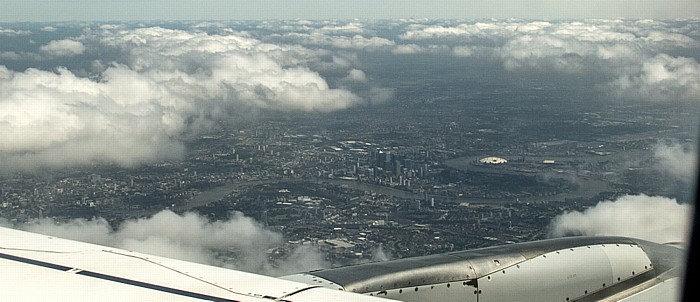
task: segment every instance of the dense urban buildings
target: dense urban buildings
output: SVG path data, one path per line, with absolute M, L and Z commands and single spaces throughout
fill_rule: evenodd
M 2 178 L 0 212 L 16 224 L 43 217 L 57 217 L 62 219 L 103 217 L 116 224 L 125 219 L 151 215 L 164 209 L 180 212 L 195 211 L 215 220 L 227 219 L 232 211 L 239 211 L 282 233 L 291 246 L 309 244 L 321 247 L 334 263 L 340 264 L 374 258 L 379 250 L 394 257 L 405 257 L 544 238 L 551 219 L 565 211 L 576 210 L 629 193 L 664 194 L 686 200 L 691 192 L 671 180 L 655 179 L 654 149 L 661 133 L 678 141 L 693 140 L 663 114 L 651 109 L 621 125 L 602 113 L 567 111 L 557 108 L 535 120 L 527 121 L 516 107 L 517 101 L 498 110 L 509 110 L 508 119 L 492 111 L 465 114 L 472 105 L 461 100 L 447 100 L 426 110 L 419 103 L 401 108 L 392 103 L 336 113 L 292 116 L 270 113 L 259 120 L 233 125 L 221 124 L 216 132 L 188 141 L 188 157 L 180 162 L 168 161 L 131 169 L 106 166 L 10 176 Z M 546 129 L 558 129 L 555 135 Z

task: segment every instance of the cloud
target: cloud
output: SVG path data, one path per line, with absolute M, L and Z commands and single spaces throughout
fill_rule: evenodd
M 40 29 L 40 30 L 46 32 L 54 32 L 58 29 L 56 27 L 50 26 L 45 26 Z
M 365 73 L 363 71 L 356 69 L 352 69 L 344 79 L 344 80 L 353 82 L 357 82 L 366 83 L 368 80 Z
M 685 145 L 675 142 L 664 142 L 656 145 L 654 149 L 654 155 L 658 162 L 658 168 L 665 173 L 685 183 L 691 183 L 695 181 L 698 157 L 696 147 L 689 145 Z
M 165 210 L 149 218 L 135 219 L 125 221 L 115 229 L 102 217 L 90 220 L 78 219 L 62 222 L 47 218 L 31 222 L 20 226 L 23 230 L 64 238 L 87 242 L 171 258 L 271 275 L 281 275 L 321 268 L 329 266 L 321 252 L 313 246 L 300 246 L 290 251 L 287 256 L 274 260 L 268 259 L 268 252 L 284 245 L 281 234 L 269 230 L 254 220 L 238 212 L 232 214 L 230 219 L 223 221 L 210 221 L 204 217 L 190 212 L 181 215 Z
M 274 21 L 263 21 L 258 23 L 257 28 L 266 30 L 264 34 L 260 35 L 261 39 L 290 45 L 294 44 L 303 45 L 312 49 L 325 48 L 340 50 L 383 51 L 395 44 L 395 42 L 384 37 L 377 36 L 373 26 L 376 26 L 370 21 L 361 22 L 357 21 L 325 20 L 321 21 L 295 20 L 276 20 Z M 273 34 L 267 34 L 268 30 L 274 32 Z
M 292 32 L 279 37 L 278 40 L 288 43 L 295 43 L 307 46 L 324 47 L 328 47 L 338 49 L 346 49 L 370 51 L 379 51 L 387 48 L 393 46 L 396 42 L 380 37 L 365 37 L 359 34 L 351 36 L 340 36 L 330 35 L 324 32 L 302 33 Z
M 7 142 L 0 146 L 0 158 L 5 172 L 34 170 L 44 167 L 55 168 L 106 163 L 129 167 L 151 162 L 181 158 L 184 152 L 182 137 L 207 130 L 217 120 L 231 120 L 253 108 L 283 111 L 292 110 L 328 112 L 368 102 L 349 90 L 331 87 L 321 75 L 308 67 L 314 59 L 315 52 L 298 46 L 282 46 L 265 43 L 242 34 L 212 35 L 205 33 L 154 27 L 131 29 L 104 27 L 87 31 L 81 40 L 110 54 L 92 62 L 93 71 L 87 78 L 62 66 L 51 71 L 30 68 L 20 72 L 0 66 L 0 140 Z M 55 40 L 41 47 L 42 52 L 56 56 L 78 55 L 86 50 L 83 43 L 71 40 Z M 357 77 L 361 70 L 352 73 Z
M 330 24 L 324 26 L 319 29 L 320 32 L 325 32 L 331 34 L 363 34 L 365 31 L 364 24 L 359 22 L 351 22 L 344 24 L 340 24 L 336 23 Z
M 456 57 L 470 57 L 474 55 L 474 51 L 470 48 L 465 46 L 456 46 L 458 47 L 454 47 L 452 51 L 452 55 Z
M 550 225 L 550 236 L 555 237 L 578 235 L 595 236 L 608 235 L 633 237 L 660 243 L 677 242 L 687 242 L 692 218 L 692 207 L 687 204 L 680 204 L 674 199 L 657 196 L 649 196 L 643 195 L 625 195 L 613 201 L 604 201 L 582 212 L 569 212 L 555 217 Z
M 0 59 L 4 60 L 13 61 L 19 60 L 25 57 L 23 53 L 20 53 L 12 51 L 4 51 L 0 52 Z
M 610 84 L 611 88 L 616 91 L 618 96 L 622 98 L 653 100 L 697 100 L 700 93 L 700 64 L 694 58 L 674 57 L 664 54 L 660 54 L 652 58 L 645 60 L 641 65 L 627 71 Z
M 553 71 L 566 74 L 585 74 L 599 81 L 598 87 L 616 98 L 644 100 L 698 100 L 700 89 L 700 65 L 695 57 L 677 55 L 681 53 L 691 53 L 700 47 L 697 22 L 677 23 L 668 23 L 650 20 L 633 21 L 617 20 L 591 20 L 563 22 L 526 22 L 515 20 L 500 21 L 462 22 L 454 23 L 446 21 L 435 24 L 409 24 L 398 38 L 417 46 L 407 47 L 400 45 L 395 48 L 395 54 L 416 53 L 431 46 L 446 45 L 452 48 L 451 55 L 457 57 L 476 57 L 500 63 L 506 70 L 522 70 Z
M 292 110 L 326 112 L 390 99 L 394 92 L 376 86 L 362 69 L 361 52 L 450 56 L 490 61 L 508 70 L 544 71 L 548 74 L 564 73 L 591 80 L 592 86 L 613 97 L 637 100 L 698 100 L 700 93 L 700 63 L 691 54 L 700 47 L 698 22 L 675 22 L 608 20 L 534 22 L 511 20 L 456 21 L 402 20 L 381 22 L 335 21 L 284 21 L 193 23 L 194 29 L 170 29 L 159 27 L 136 27 L 130 24 L 105 24 L 83 28 L 82 36 L 55 40 L 29 51 L 0 50 L 0 59 L 12 61 L 0 82 L 0 138 L 12 143 L 0 145 L 0 157 L 5 171 L 109 163 L 127 167 L 163 160 L 179 159 L 184 152 L 182 138 L 208 130 L 218 120 L 234 121 L 244 113 L 261 109 L 283 111 Z M 38 61 L 42 66 L 60 61 L 69 67 L 17 68 L 23 61 Z M 248 31 L 243 32 L 230 28 L 233 24 Z
M 59 69 L 56 73 L 32 69 L 20 73 L 3 70 L 0 79 L 0 139 L 6 142 L 0 146 L 0 157 L 6 170 L 30 170 L 42 167 L 58 167 L 96 163 L 111 163 L 127 167 L 162 159 L 174 159 L 182 156 L 183 148 L 174 136 L 182 132 L 186 124 L 177 113 L 176 104 L 169 104 L 155 82 L 123 67 L 114 67 L 105 71 L 103 83 L 77 77 L 67 69 Z
M 392 49 L 392 53 L 399 55 L 416 54 L 423 53 L 427 51 L 421 46 L 414 44 L 399 44 L 401 45 L 397 45 Z
M 347 108 L 362 101 L 349 91 L 331 88 L 328 84 L 318 73 L 311 70 L 306 65 L 317 53 L 300 47 L 275 45 L 261 42 L 243 35 L 210 35 L 203 33 L 166 29 L 156 27 L 123 31 L 100 33 L 97 38 L 104 43 L 130 55 L 125 63 L 131 69 L 163 82 L 188 98 L 204 95 L 205 101 L 218 100 L 235 105 L 246 105 L 276 110 L 330 111 Z
M 490 23 L 482 22 L 464 23 L 452 26 L 446 25 L 431 25 L 415 24 L 408 27 L 406 32 L 398 36 L 403 40 L 417 40 L 440 39 L 459 39 L 475 37 L 497 37 L 512 36 L 514 31 L 518 30 L 519 23 L 497 22 Z M 537 24 L 542 22 L 532 23 Z
M 0 27 L 0 36 L 11 36 L 9 37 L 20 36 L 28 35 L 32 34 L 31 31 L 25 30 L 21 30 L 11 29 Z
M 64 39 L 60 40 L 55 40 L 51 41 L 47 44 L 40 47 L 40 50 L 45 53 L 54 56 L 73 56 L 81 54 L 85 51 L 85 46 L 79 41 L 68 39 Z

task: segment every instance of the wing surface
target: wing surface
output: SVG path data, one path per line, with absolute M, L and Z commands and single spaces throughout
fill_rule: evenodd
M 102 246 L 74 241 L 0 227 L 0 286 L 5 301 L 76 301 L 90 300 L 105 301 L 203 301 L 331 301 L 326 297 L 333 297 L 333 301 L 387 301 L 379 298 L 339 291 L 301 283 L 211 266 L 149 255 Z

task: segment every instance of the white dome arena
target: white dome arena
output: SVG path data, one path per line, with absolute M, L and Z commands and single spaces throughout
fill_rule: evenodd
M 498 157 L 486 157 L 479 160 L 479 162 L 483 164 L 491 164 L 495 165 L 506 164 L 508 161 L 506 159 Z

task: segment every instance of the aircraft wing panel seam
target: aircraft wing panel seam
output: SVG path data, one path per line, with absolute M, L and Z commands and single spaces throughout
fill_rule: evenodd
M 193 292 L 167 287 L 155 284 L 108 275 L 89 271 L 81 271 L 76 274 L 81 275 L 124 284 L 165 292 L 200 299 L 221 302 L 238 302 L 238 300 L 234 300 Z
M 185 272 L 178 270 L 174 268 L 157 262 L 141 256 L 121 253 L 111 250 L 105 250 L 102 252 L 110 253 L 122 256 L 130 257 L 144 261 L 153 264 L 180 274 L 201 282 L 205 283 L 231 293 L 245 295 L 242 293 L 238 293 L 231 290 L 227 288 L 212 282 L 208 281 L 204 279 L 193 276 Z
M 80 251 L 76 252 L 75 251 L 69 252 L 46 250 L 30 249 L 14 248 L 0 247 L 0 250 L 14 251 L 27 252 L 47 253 L 58 254 L 71 254 L 80 253 Z
M 316 288 L 320 288 L 323 286 L 309 286 L 295 291 L 278 298 L 275 299 L 275 301 L 284 301 L 285 298 L 289 297 L 304 291 Z
M 56 264 L 37 260 L 16 256 L 3 253 L 0 253 L 0 258 L 18 262 L 39 266 L 56 270 L 65 271 L 70 271 L 76 268 Z

